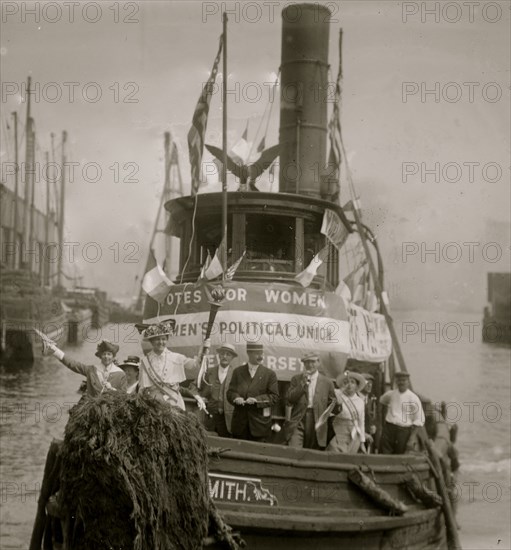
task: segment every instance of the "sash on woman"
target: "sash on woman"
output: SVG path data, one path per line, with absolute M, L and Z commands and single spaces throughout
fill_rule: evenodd
M 184 401 L 179 391 L 179 383 L 186 379 L 183 366 L 181 366 L 180 372 L 176 373 L 174 382 L 164 381 L 162 377 L 155 371 L 148 357 L 142 359 L 143 367 L 153 385 L 162 393 L 166 402 L 173 406 L 175 406 L 185 410 L 185 406 Z

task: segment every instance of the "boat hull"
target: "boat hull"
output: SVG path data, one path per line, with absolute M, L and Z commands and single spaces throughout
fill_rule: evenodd
M 324 549 L 344 548 L 385 549 L 439 549 L 447 546 L 443 516 L 439 508 L 429 509 L 413 500 L 405 486 L 406 480 L 415 475 L 427 486 L 433 490 L 434 480 L 424 456 L 402 455 L 347 455 L 308 450 L 299 450 L 279 445 L 268 445 L 251 442 L 210 437 L 208 441 L 210 447 L 221 450 L 210 462 L 210 493 L 225 520 L 247 543 L 249 549 L 286 548 L 297 550 L 314 547 Z M 374 480 L 379 489 L 408 506 L 408 511 L 402 516 L 393 516 L 348 480 L 348 473 L 360 469 Z

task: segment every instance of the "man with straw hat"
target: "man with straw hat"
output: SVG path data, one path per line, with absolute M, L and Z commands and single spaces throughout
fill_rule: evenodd
M 143 330 L 142 335 L 152 345 L 152 350 L 142 359 L 139 378 L 139 391 L 147 394 L 172 406 L 185 410 L 185 404 L 180 392 L 180 384 L 187 380 L 194 380 L 197 376 L 200 367 L 195 359 L 191 359 L 181 354 L 170 351 L 167 347 L 167 342 L 175 327 L 175 320 L 170 319 L 163 322 L 150 325 Z M 205 403 L 197 392 L 192 392 L 200 410 L 205 410 Z M 204 346 L 209 345 L 209 341 L 204 341 Z
M 231 437 L 231 432 L 232 418 L 234 407 L 227 399 L 227 390 L 229 387 L 234 369 L 232 365 L 233 360 L 238 357 L 235 348 L 232 344 L 225 343 L 216 349 L 219 360 L 218 366 L 214 366 L 207 371 L 205 383 L 200 394 L 208 400 L 207 409 L 211 416 L 206 419 L 205 426 L 208 431 L 213 431 L 222 437 Z
M 95 354 L 100 360 L 100 365 L 86 365 L 80 362 L 67 357 L 62 350 L 59 349 L 54 342 L 50 340 L 45 342 L 45 347 L 67 367 L 74 372 L 82 375 L 86 377 L 86 393 L 94 397 L 101 394 L 106 390 L 112 390 L 126 392 L 127 386 L 126 376 L 123 371 L 114 362 L 115 356 L 119 350 L 119 346 L 108 341 L 104 340 L 99 343 Z
M 320 356 L 314 352 L 308 352 L 301 359 L 305 371 L 292 377 L 286 396 L 286 404 L 291 407 L 291 414 L 284 426 L 285 438 L 288 442 L 289 446 L 297 448 L 323 449 L 327 446 L 328 417 L 330 413 L 335 414 L 336 400 L 333 382 L 318 371 L 320 364 Z

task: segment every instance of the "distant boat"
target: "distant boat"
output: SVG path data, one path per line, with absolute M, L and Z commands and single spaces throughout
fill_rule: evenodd
M 483 341 L 487 343 L 511 343 L 511 273 L 500 272 L 502 273 L 488 273 L 487 285 L 488 295 L 488 306 L 484 307 L 484 312 L 482 336 Z

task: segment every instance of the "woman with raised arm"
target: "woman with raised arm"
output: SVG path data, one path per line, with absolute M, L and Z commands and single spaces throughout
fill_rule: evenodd
M 335 390 L 336 395 L 338 402 L 342 405 L 342 409 L 340 413 L 334 417 L 332 425 L 335 435 L 330 442 L 326 451 L 332 451 L 346 453 L 366 452 L 365 447 L 366 434 L 365 433 L 365 404 L 363 399 L 357 393 L 364 388 L 366 381 L 364 377 L 358 373 L 346 371 L 344 374 L 339 376 L 336 381 L 339 388 Z
M 46 342 L 46 348 L 67 367 L 74 372 L 82 375 L 86 377 L 86 393 L 91 396 L 96 396 L 102 393 L 106 390 L 110 390 L 126 392 L 127 386 L 126 376 L 122 369 L 117 366 L 114 361 L 115 356 L 119 350 L 119 346 L 106 340 L 99 342 L 95 355 L 101 360 L 99 364 L 91 365 L 87 365 L 70 358 L 52 342 Z

